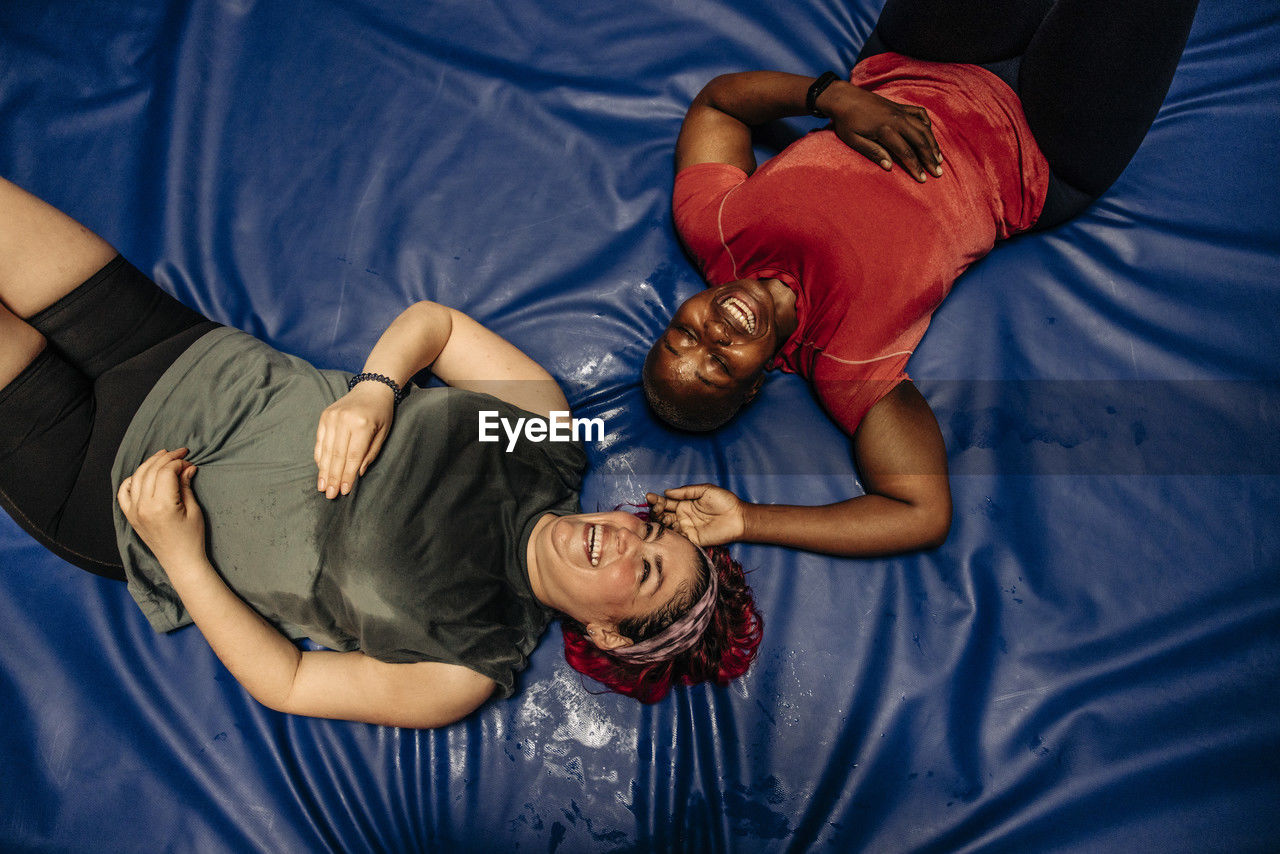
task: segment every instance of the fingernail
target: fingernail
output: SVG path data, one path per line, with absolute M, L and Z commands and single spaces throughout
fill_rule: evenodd
M 326 486 L 324 478 L 319 478 L 317 487 L 318 491 L 324 491 Z
M 889 160 L 880 160 L 880 166 L 885 169 L 890 169 L 892 164 Z
M 349 494 L 351 488 L 349 483 L 344 482 L 341 486 L 340 491 L 343 496 Z

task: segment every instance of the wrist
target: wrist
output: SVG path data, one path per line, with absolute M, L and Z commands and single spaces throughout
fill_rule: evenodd
M 155 555 L 172 584 L 179 585 L 189 584 L 214 571 L 202 546 L 198 550 L 194 548 L 184 549 L 175 549 L 163 555 Z
M 393 405 L 398 405 L 408 394 L 409 388 L 407 383 L 403 386 L 390 377 L 382 373 L 363 371 L 354 375 L 348 382 L 348 392 L 354 391 L 357 387 L 374 388 L 379 386 L 390 392 L 392 396 Z
M 852 100 L 861 90 L 853 84 L 842 80 L 838 80 L 824 90 L 815 103 L 815 107 L 825 117 L 838 124 L 842 117 L 847 118 L 850 110 L 857 111 L 856 103 Z
M 826 71 L 815 79 L 808 89 L 806 96 L 806 110 L 811 115 L 822 119 L 830 118 L 830 113 L 822 108 L 820 101 L 829 88 L 840 80 L 837 74 L 831 71 Z
M 751 542 L 755 541 L 753 534 L 759 527 L 757 516 L 760 506 L 750 502 L 740 500 L 738 518 L 740 531 L 733 541 L 746 542 Z

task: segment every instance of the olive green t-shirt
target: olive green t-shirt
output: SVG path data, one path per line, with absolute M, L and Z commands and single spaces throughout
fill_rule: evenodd
M 478 413 L 489 409 L 512 421 L 530 414 L 490 396 L 451 388 L 416 389 L 401 404 L 382 450 L 350 495 L 330 501 L 316 491 L 315 432 L 321 411 L 346 392 L 348 373 L 318 369 L 231 328 L 217 328 L 196 341 L 161 378 L 132 420 L 114 462 L 113 482 L 116 486 L 155 450 L 188 447 L 198 470 L 192 486 L 205 514 L 209 558 L 224 579 L 247 603 L 291 638 L 307 637 L 333 650 L 356 650 L 389 662 L 439 661 L 465 666 L 495 680 L 506 697 L 552 614 L 534 598 L 527 576 L 526 547 L 533 524 L 544 514 L 576 513 L 585 457 L 579 443 L 520 440 L 510 453 L 505 435 L 499 442 L 479 442 Z M 155 629 L 166 632 L 191 621 L 159 565 L 116 506 L 116 530 L 130 591 Z

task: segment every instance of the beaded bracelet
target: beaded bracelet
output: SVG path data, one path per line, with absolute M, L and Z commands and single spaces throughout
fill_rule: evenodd
M 398 405 L 408 394 L 408 387 L 403 389 L 393 380 L 385 375 L 369 372 L 362 372 L 353 376 L 348 383 L 348 391 L 352 391 L 358 383 L 365 381 L 373 381 L 383 383 L 393 390 L 393 405 Z

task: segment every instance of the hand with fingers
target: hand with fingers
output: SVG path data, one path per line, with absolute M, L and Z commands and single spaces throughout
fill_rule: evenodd
M 349 494 L 354 487 L 358 477 L 363 476 L 378 454 L 390 430 L 394 414 L 394 393 L 389 387 L 377 382 L 363 382 L 325 409 L 319 418 L 314 455 L 318 471 L 317 489 L 330 499 Z
M 838 81 L 824 90 L 818 102 L 822 112 L 831 117 L 833 130 L 842 141 L 886 170 L 891 170 L 893 161 L 898 162 L 915 180 L 924 183 L 927 173 L 939 177 L 942 173 L 942 153 L 934 136 L 927 111 L 922 107 L 897 103 L 850 83 Z
M 117 493 L 117 499 L 126 518 L 160 563 L 168 570 L 205 557 L 204 517 L 191 485 L 197 469 L 184 459 L 189 449 L 181 448 L 173 451 L 161 450 L 143 462 L 133 475 L 124 479 Z
M 652 493 L 645 494 L 654 518 L 681 533 L 699 546 L 721 545 L 741 540 L 745 530 L 744 503 L 734 493 L 720 487 L 704 483 L 667 489 L 662 496 Z

